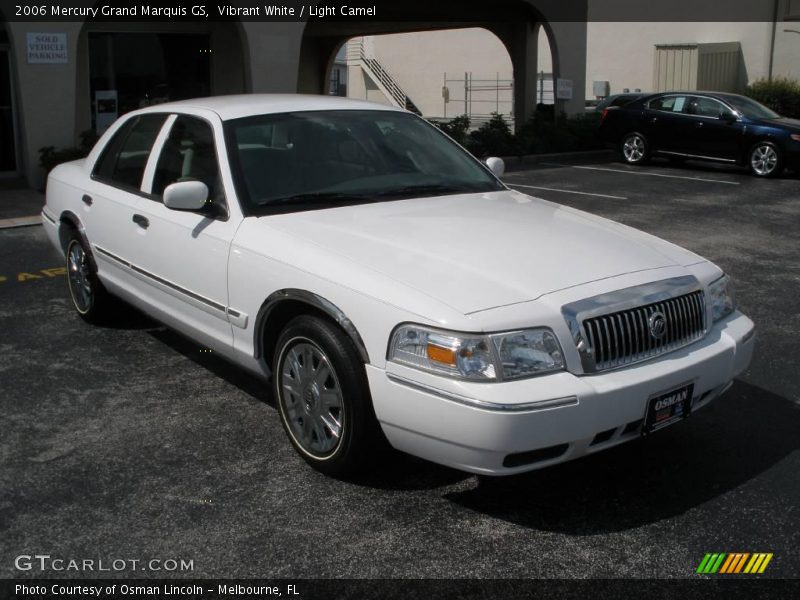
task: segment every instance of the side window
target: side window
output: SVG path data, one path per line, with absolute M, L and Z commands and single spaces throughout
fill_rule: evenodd
M 694 115 L 701 116 L 718 118 L 722 114 L 729 116 L 733 116 L 732 111 L 724 105 L 715 99 L 703 97 L 697 97 L 692 99 L 689 108 L 689 113 Z
M 213 130 L 208 123 L 198 118 L 186 116 L 179 116 L 174 123 L 157 164 L 153 185 L 152 193 L 157 196 L 162 196 L 165 188 L 172 183 L 196 180 L 205 183 L 209 190 L 209 202 L 224 204 L 224 195 L 214 141 Z
M 665 97 L 657 98 L 651 101 L 648 106 L 652 110 L 657 110 L 667 112 L 679 113 L 684 112 L 687 104 L 687 97 L 683 96 L 667 96 Z
M 106 146 L 96 164 L 93 173 L 95 178 L 108 184 L 139 191 L 147 161 L 156 138 L 166 118 L 164 114 L 135 116 L 124 124 Z

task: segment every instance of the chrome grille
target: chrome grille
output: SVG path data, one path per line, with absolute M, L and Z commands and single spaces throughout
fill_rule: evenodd
M 698 290 L 690 293 L 656 302 L 582 320 L 583 329 L 588 347 L 585 354 L 592 358 L 587 370 L 596 372 L 616 368 L 649 359 L 685 346 L 705 336 L 705 310 L 704 293 Z M 663 336 L 658 339 L 651 333 L 650 318 L 657 312 L 664 316 L 665 324 Z

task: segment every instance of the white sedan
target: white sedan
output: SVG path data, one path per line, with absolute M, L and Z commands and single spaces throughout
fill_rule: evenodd
M 347 476 L 369 464 L 386 441 L 399 450 L 466 471 L 495 475 L 513 474 L 580 457 L 652 433 L 681 420 L 719 396 L 750 363 L 754 344 L 754 323 L 736 309 L 729 279 L 717 266 L 684 249 L 625 226 L 511 190 L 501 183 L 502 160 L 479 162 L 426 121 L 399 109 L 341 98 L 283 95 L 248 95 L 182 101 L 141 109 L 118 119 L 86 159 L 58 166 L 49 176 L 43 222 L 53 244 L 66 255 L 70 294 L 76 310 L 89 323 L 111 318 L 119 297 L 271 383 L 282 423 L 294 448 L 313 467 L 332 475 Z

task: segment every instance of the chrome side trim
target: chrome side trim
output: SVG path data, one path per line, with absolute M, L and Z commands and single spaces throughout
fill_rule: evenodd
M 154 274 L 110 252 L 99 246 L 95 246 L 98 255 L 105 257 L 152 281 L 169 288 L 210 308 L 214 309 L 216 315 L 224 319 L 241 328 L 245 328 L 248 320 L 248 316 L 242 313 L 199 294 Z
M 496 412 L 535 412 L 541 410 L 558 408 L 579 405 L 577 396 L 572 396 L 519 404 L 503 404 L 484 401 L 459 395 L 417 382 L 408 379 L 391 373 L 387 373 L 387 378 L 397 384 L 450 401 L 474 408 Z
M 650 283 L 614 291 L 563 305 L 561 310 L 581 359 L 584 374 L 591 374 L 599 372 L 595 361 L 594 346 L 595 339 L 592 332 L 585 329 L 584 322 L 591 319 L 674 299 L 695 292 L 703 292 L 704 288 L 694 276 L 689 275 Z M 633 361 L 623 363 L 611 368 L 604 368 L 603 372 L 625 367 L 658 357 L 700 340 L 708 333 L 708 311 L 706 306 L 699 306 L 703 319 L 699 326 L 701 334 L 684 345 L 673 347 L 663 352 L 655 353 Z M 643 320 L 646 316 L 637 311 L 636 317 Z M 604 319 L 603 325 L 608 326 Z
M 662 154 L 678 156 L 692 158 L 722 162 L 734 163 L 737 161 L 734 159 L 729 159 L 725 158 L 691 154 L 660 150 L 656 150 L 657 153 Z
M 42 211 L 41 216 L 45 219 L 51 223 L 52 224 L 56 226 L 57 222 L 54 217 L 50 215 L 45 207 Z

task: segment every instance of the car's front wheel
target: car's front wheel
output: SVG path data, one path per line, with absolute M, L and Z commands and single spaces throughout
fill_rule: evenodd
M 104 321 L 108 316 L 110 309 L 111 299 L 93 269 L 88 249 L 78 232 L 73 230 L 68 240 L 66 250 L 66 260 L 67 278 L 70 295 L 74 308 L 81 318 L 90 323 L 97 324 Z
M 289 322 L 282 332 L 277 343 L 274 363 L 274 391 L 283 426 L 294 448 L 314 468 L 329 475 L 343 477 L 360 472 L 381 444 L 379 429 L 372 407 L 363 364 L 350 338 L 331 322 L 316 316 L 302 315 Z
M 637 132 L 633 132 L 626 135 L 621 141 L 620 150 L 624 161 L 629 164 L 637 165 L 646 163 L 650 156 L 650 152 L 649 145 L 645 137 L 641 134 Z
M 776 177 L 783 169 L 783 162 L 780 150 L 775 144 L 767 141 L 761 141 L 752 148 L 749 157 L 749 166 L 752 173 L 757 176 L 762 177 Z

